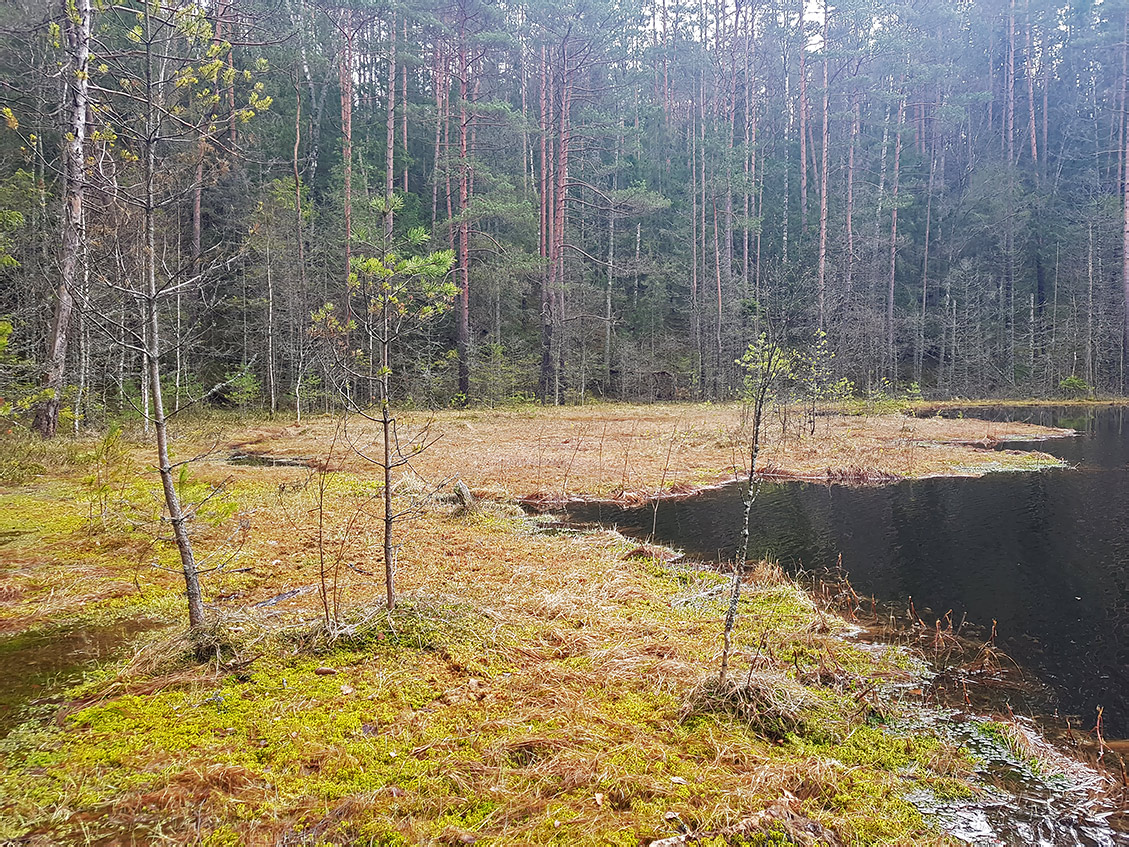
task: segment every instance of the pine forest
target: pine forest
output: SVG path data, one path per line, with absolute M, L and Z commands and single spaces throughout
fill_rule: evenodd
M 487 2 L 384 4 L 241 0 L 150 3 L 68 0 L 60 4 L 8 3 L 1 13 L 0 221 L 3 225 L 0 313 L 6 323 L 6 401 L 39 406 L 35 425 L 46 433 L 63 418 L 96 422 L 119 411 L 150 409 L 157 379 L 170 409 L 194 401 L 278 410 L 374 399 L 382 361 L 368 323 L 374 283 L 355 270 L 356 259 L 425 253 L 449 264 L 448 287 L 398 327 L 388 353 L 395 403 L 417 407 L 532 399 L 554 405 L 601 399 L 726 399 L 741 391 L 741 353 L 769 326 L 792 344 L 818 346 L 841 393 L 909 391 L 928 396 L 1054 396 L 1063 391 L 1123 393 L 1129 316 L 1126 95 L 1129 90 L 1129 11 L 1112 3 L 974 2 L 723 3 Z M 156 376 L 145 363 L 149 348 L 160 356 Z

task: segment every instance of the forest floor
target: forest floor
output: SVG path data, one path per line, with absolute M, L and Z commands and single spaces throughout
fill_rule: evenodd
M 3 448 L 9 483 L 0 489 L 0 679 L 13 683 L 0 696 L 0 843 L 348 844 L 643 844 L 689 832 L 708 844 L 952 844 L 920 810 L 984 796 L 975 755 L 938 720 L 926 720 L 930 670 L 922 653 L 872 641 L 861 628 L 826 608 L 775 567 L 759 565 L 745 585 L 728 684 L 717 684 L 728 576 L 608 531 L 564 532 L 514 505 L 589 496 L 631 500 L 729 481 L 744 471 L 747 433 L 738 406 L 682 406 L 444 412 L 429 421 L 436 441 L 397 483 L 397 503 L 419 507 L 399 525 L 398 607 L 384 610 L 376 469 L 360 456 L 374 427 L 317 417 L 300 425 L 208 420 L 182 421 L 173 446 L 182 465 L 181 495 L 195 505 L 194 536 L 214 625 L 204 663 L 183 636 L 183 592 L 175 550 L 161 537 L 159 493 L 141 434 L 42 445 L 10 434 Z M 814 437 L 797 412 L 768 424 L 765 467 L 780 475 L 857 481 L 1052 466 L 1052 456 L 976 446 L 1064 434 L 1036 427 L 965 420 L 818 416 Z M 1087 785 L 1094 775 L 1029 743 L 1016 723 L 965 719 L 983 743 L 1006 746 L 1037 777 Z M 483 499 L 472 512 L 430 491 L 432 483 L 458 475 Z M 420 443 L 428 416 L 405 415 L 399 430 L 404 443 Z M 230 464 L 233 454 L 252 455 L 255 464 Z

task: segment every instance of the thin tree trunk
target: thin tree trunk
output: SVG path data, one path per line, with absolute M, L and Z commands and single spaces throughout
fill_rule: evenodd
M 383 457 L 382 469 L 383 473 L 383 554 L 385 569 L 386 597 L 386 607 L 389 611 L 395 607 L 395 578 L 396 550 L 393 537 L 395 515 L 392 498 L 392 463 L 393 421 L 390 404 L 390 361 L 389 352 L 392 338 L 387 297 L 382 299 L 382 311 L 383 333 L 381 340 L 381 364 L 380 391 Z
M 1123 306 L 1123 361 L 1126 355 L 1124 351 L 1129 347 L 1129 176 L 1123 180 L 1122 191 L 1123 207 L 1122 272 Z M 1129 133 L 1126 133 L 1126 146 L 1124 150 L 1125 167 L 1129 171 Z M 1092 300 L 1092 280 L 1091 282 L 1091 302 Z
M 403 166 L 403 190 L 406 196 L 409 191 L 409 167 L 408 144 L 408 79 L 407 56 L 401 63 L 402 88 L 401 111 L 401 139 L 404 159 Z M 403 24 L 403 35 L 404 49 L 406 54 L 408 45 L 408 25 L 406 15 Z
M 1006 84 L 1006 143 L 1008 171 L 1007 178 L 1007 216 L 1005 226 L 1005 281 L 1003 325 L 1005 329 L 1005 381 L 1009 386 L 1015 381 L 1015 317 L 1014 300 L 1015 278 L 1015 242 L 1014 225 L 1016 198 L 1016 183 L 1014 167 L 1016 161 L 1015 144 L 1015 0 L 1009 0 L 1007 57 L 1005 70 Z
M 470 180 L 468 154 L 468 139 L 470 116 L 467 106 L 468 100 L 470 66 L 468 59 L 464 18 L 460 25 L 459 60 L 459 187 L 458 264 L 461 281 L 458 303 L 457 338 L 458 368 L 458 391 L 465 398 L 469 397 L 470 390 L 469 377 L 469 287 L 469 226 L 468 213 Z
M 444 119 L 444 93 L 447 82 L 443 67 L 444 58 L 441 52 L 441 46 L 437 42 L 435 49 L 433 80 L 435 90 L 436 112 L 436 119 L 434 141 L 434 154 L 432 172 L 432 203 L 431 230 L 434 235 L 437 225 L 439 189 L 439 176 L 442 130 Z
M 160 364 L 160 340 L 158 316 L 158 289 L 156 277 L 156 147 L 159 129 L 154 98 L 160 96 L 158 84 L 153 80 L 152 32 L 150 7 L 146 6 L 144 11 L 146 64 L 146 107 L 144 157 L 144 266 L 145 286 L 143 298 L 146 323 L 145 333 L 145 355 L 148 380 L 153 401 L 152 416 L 156 439 L 160 477 L 170 523 L 181 560 L 188 604 L 190 633 L 197 634 L 203 629 L 205 618 L 201 589 L 191 541 L 187 529 L 187 518 L 182 509 L 174 481 L 173 470 L 169 456 L 167 426 L 163 405 Z
M 735 552 L 733 583 L 723 629 L 723 648 L 719 676 L 721 683 L 725 681 L 732 644 L 732 635 L 739 606 L 741 586 L 747 566 L 750 522 L 753 506 L 759 492 L 756 473 L 765 405 L 778 368 L 778 347 L 771 341 L 755 392 L 750 450 L 749 474 L 743 498 L 743 521 L 738 548 Z
M 554 367 L 552 354 L 553 346 L 552 281 L 553 271 L 550 253 L 552 195 L 553 191 L 549 163 L 550 104 L 549 83 L 549 69 L 545 46 L 541 47 L 540 105 L 540 188 L 539 193 L 540 215 L 539 241 L 542 264 L 541 279 L 541 356 L 539 388 L 542 402 L 548 401 L 553 380 Z
M 846 245 L 846 264 L 845 281 L 847 304 L 848 310 L 852 304 L 854 259 L 854 243 L 853 220 L 855 157 L 859 133 L 860 115 L 860 98 L 856 91 L 854 98 L 851 133 L 848 155 L 847 182 L 847 197 L 845 215 Z
M 828 171 L 829 149 L 829 86 L 828 63 L 826 52 L 829 48 L 829 22 L 830 14 L 824 9 L 823 46 L 824 58 L 822 63 L 823 91 L 822 156 L 820 178 L 820 226 L 818 256 L 818 328 L 823 331 L 825 322 L 826 266 L 828 223 Z
M 691 248 L 692 254 L 691 267 L 690 314 L 695 358 L 694 380 L 696 393 L 703 391 L 702 378 L 703 372 L 700 321 L 700 314 L 698 306 L 699 271 L 698 240 L 698 170 L 696 117 L 691 107 L 688 114 L 689 148 L 690 191 L 692 204 L 691 213 Z M 633 298 L 637 306 L 637 284 Z
M 1006 139 L 1005 137 L 1008 167 L 1015 163 L 1014 138 L 1015 108 L 1015 0 L 1009 0 L 1008 25 L 1008 40 L 1005 69 L 1006 99 Z
M 914 379 L 920 385 L 922 381 L 923 363 L 925 340 L 925 329 L 927 313 L 929 260 L 932 212 L 932 203 L 936 169 L 936 123 L 934 123 L 933 138 L 931 142 L 929 175 L 926 199 L 926 213 L 924 235 L 920 310 L 915 356 Z
M 1094 343 L 1094 316 L 1093 312 L 1094 294 L 1094 266 L 1095 262 L 1094 227 L 1092 220 L 1088 225 L 1087 284 L 1087 295 L 1086 326 L 1084 347 L 1085 363 L 1085 374 L 1086 382 L 1091 386 L 1095 384 L 1093 351 Z
M 902 127 L 905 111 L 905 101 L 904 96 L 899 102 L 897 118 L 892 183 L 892 204 L 889 272 L 886 305 L 886 314 L 888 373 L 892 382 L 897 382 L 897 367 L 895 339 L 894 309 L 896 268 L 898 207 L 900 176 L 900 159 L 902 147 Z
M 701 301 L 699 305 L 699 331 L 700 335 L 699 360 L 701 371 L 701 391 L 705 391 L 705 370 L 704 333 L 700 325 L 704 319 L 704 306 L 706 279 L 708 270 L 707 225 L 707 192 L 709 180 L 707 168 L 706 117 L 705 109 L 706 101 L 704 74 L 699 76 L 698 129 L 699 182 L 698 207 L 699 218 L 698 231 L 700 242 L 699 252 L 701 263 L 701 284 L 699 290 Z
M 522 120 L 521 125 L 522 149 L 522 180 L 523 190 L 522 197 L 527 200 L 530 192 L 530 185 L 534 178 L 533 150 L 530 143 L 529 132 L 529 119 L 527 57 L 527 48 L 523 39 L 520 49 L 520 92 Z
M 1027 81 L 1027 91 L 1028 99 L 1030 147 L 1034 172 L 1037 179 L 1039 172 L 1038 168 L 1039 162 L 1037 139 L 1036 117 L 1034 83 L 1035 69 L 1033 59 L 1034 54 L 1032 28 L 1030 17 L 1030 2 L 1027 3 L 1028 20 L 1026 28 L 1026 54 L 1025 65 Z
M 292 168 L 295 186 L 295 235 L 299 269 L 299 276 L 301 287 L 301 295 L 304 296 L 307 288 L 306 269 L 304 245 L 301 181 L 299 169 L 299 151 L 301 139 L 301 95 L 299 86 L 296 82 L 295 87 L 296 96 L 295 137 L 292 159 Z
M 794 118 L 794 109 L 791 101 L 790 90 L 790 75 L 788 69 L 787 39 L 781 38 L 783 48 L 782 52 L 784 91 L 784 104 L 787 114 L 785 118 L 784 138 L 783 173 L 783 185 L 781 193 L 783 207 L 781 216 L 782 236 L 782 263 L 786 268 L 789 263 L 790 188 L 791 166 L 791 146 Z
M 752 198 L 752 187 L 755 182 L 755 156 L 753 150 L 753 129 L 755 125 L 753 91 L 755 78 L 752 61 L 752 18 L 751 10 L 745 32 L 744 47 L 745 60 L 744 69 L 744 147 L 742 158 L 744 173 L 744 179 L 742 189 L 742 212 L 743 216 L 742 241 L 741 297 L 748 298 L 751 277 L 750 236 L 750 225 Z
M 85 150 L 89 88 L 89 63 L 92 32 L 92 6 L 90 0 L 62 0 L 62 17 L 67 59 L 63 74 L 65 80 L 67 127 L 63 149 L 64 198 L 59 256 L 60 275 L 48 349 L 47 363 L 42 381 L 47 397 L 37 408 L 33 427 L 44 438 L 51 438 L 56 434 L 65 378 L 69 334 L 74 304 L 74 292 L 80 280 L 84 246 Z
M 611 177 L 611 188 L 612 192 L 608 212 L 608 232 L 607 269 L 605 300 L 604 374 L 605 394 L 610 387 L 612 364 L 612 305 L 615 270 L 615 250 L 616 194 L 618 186 L 618 175 L 622 137 L 622 119 L 620 123 L 621 130 L 616 137 L 615 155 Z
M 385 167 L 385 211 L 384 228 L 385 250 L 391 245 L 394 222 L 394 212 L 393 208 L 394 188 L 395 106 L 396 61 L 396 19 L 394 13 L 389 28 L 389 47 L 386 95 L 386 144 Z
M 266 250 L 266 259 L 267 305 L 267 365 L 270 412 L 272 416 L 277 412 L 276 371 L 275 362 L 274 295 L 270 248 L 268 243 Z
M 80 311 L 79 317 L 79 328 L 78 385 L 73 407 L 73 435 L 78 436 L 84 408 L 87 404 L 86 396 L 89 391 L 90 375 L 90 334 L 88 324 Z M 89 244 L 83 238 L 82 253 L 82 280 L 79 300 L 84 303 L 89 301 L 90 277 Z M 85 232 L 85 208 L 83 227 Z M 180 345 L 177 349 L 179 362 Z M 179 332 L 179 310 L 178 312 L 178 334 Z
M 807 131 L 808 116 L 807 111 L 806 52 L 806 37 L 803 18 L 804 10 L 804 5 L 801 1 L 799 9 L 799 20 L 798 24 L 800 37 L 799 42 L 799 116 L 800 150 L 800 204 L 801 226 L 800 235 L 801 241 L 807 229 L 807 196 L 808 174 L 807 160 L 808 156 Z
M 554 258 L 558 321 L 562 321 L 565 313 L 563 248 L 564 244 L 571 134 L 570 115 L 571 110 L 572 80 L 568 40 L 562 44 L 561 99 L 555 175 L 557 183 L 553 221 L 555 232 L 552 248 Z M 559 404 L 561 371 L 564 363 L 564 344 L 558 339 L 558 353 L 555 369 L 554 405 Z
M 1123 324 L 1122 329 L 1122 390 L 1124 391 L 1124 375 L 1126 367 L 1127 350 L 1129 350 L 1129 133 L 1124 133 L 1124 146 L 1121 150 L 1124 176 L 1122 182 L 1123 219 L 1122 260 Z M 1123 95 L 1129 97 L 1129 58 L 1129 40 L 1123 44 L 1123 72 L 1122 87 Z M 1126 11 L 1123 32 L 1129 33 L 1129 11 Z
M 723 348 L 722 336 L 723 332 L 723 297 L 722 274 L 722 256 L 719 243 L 719 229 L 717 199 L 715 194 L 712 199 L 712 208 L 715 261 L 715 279 L 716 287 L 715 364 L 714 385 L 715 396 L 720 397 L 723 391 L 723 372 L 722 368 Z
M 194 267 L 198 268 L 202 258 L 202 204 L 204 169 L 204 162 L 207 146 L 204 134 L 202 132 L 199 141 L 193 193 L 192 222 L 192 260 Z
M 352 188 L 352 111 L 353 69 L 353 40 L 354 36 L 351 10 L 346 10 L 344 14 L 343 26 L 345 39 L 345 44 L 340 63 L 340 88 L 342 131 L 342 150 L 344 193 L 344 277 L 347 282 L 350 273 L 352 228 L 351 223 Z M 351 316 L 347 307 L 347 319 Z

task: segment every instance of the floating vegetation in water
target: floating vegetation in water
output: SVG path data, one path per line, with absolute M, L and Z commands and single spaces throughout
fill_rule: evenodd
M 1117 808 L 1102 792 L 1108 782 L 1096 771 L 1061 753 L 1044 740 L 1033 725 L 1022 719 L 999 721 L 968 717 L 957 712 L 939 712 L 931 719 L 923 712 L 921 728 L 940 733 L 976 756 L 976 775 L 982 791 L 975 797 L 945 797 L 929 790 L 913 791 L 907 796 L 923 814 L 937 822 L 946 833 L 974 845 L 1006 845 L 1010 847 L 1072 847 L 1079 844 L 1100 847 L 1129 844 L 1129 835 L 1116 831 L 1107 821 Z

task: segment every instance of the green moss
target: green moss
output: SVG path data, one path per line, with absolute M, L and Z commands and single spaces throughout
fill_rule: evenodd
M 62 843 L 124 830 L 130 820 L 117 811 L 159 796 L 170 831 L 201 814 L 206 844 L 242 843 L 254 828 L 275 825 L 314 841 L 404 845 L 438 839 L 447 829 L 474 832 L 484 844 L 634 845 L 672 832 L 663 815 L 672 810 L 697 831 L 716 833 L 739 815 L 753 815 L 793 791 L 802 813 L 837 829 L 856 844 L 913 843 L 931 830 L 904 795 L 907 790 L 966 791 L 936 734 L 893 721 L 881 723 L 858 698 L 873 682 L 918 673 L 923 667 L 902 650 L 874 650 L 834 639 L 844 622 L 819 612 L 804 591 L 786 581 L 745 588 L 736 632 L 735 673 L 746 673 L 751 657 L 803 691 L 802 719 L 770 739 L 726 713 L 682 714 L 695 677 L 715 672 L 724 598 L 688 605 L 672 602 L 730 582 L 723 573 L 620 557 L 636 545 L 577 537 L 528 539 L 535 522 L 487 510 L 450 519 L 443 529 L 496 546 L 515 539 L 546 557 L 582 557 L 596 579 L 608 572 L 625 591 L 576 595 L 591 608 L 566 620 L 525 611 L 524 585 L 510 584 L 488 619 L 468 602 L 412 594 L 391 614 L 359 610 L 337 638 L 316 627 L 280 633 L 242 623 L 246 633 L 220 632 L 220 665 L 201 666 L 175 650 L 146 676 L 111 664 L 94 670 L 67 693 L 88 703 L 59 724 L 29 720 L 0 744 L 0 838 L 14 838 L 37 826 Z M 127 584 L 121 595 L 57 611 L 61 620 L 118 620 L 151 613 L 160 620 L 180 620 L 182 601 L 176 579 L 143 581 L 144 592 L 128 581 L 149 570 L 123 554 L 85 547 L 68 553 L 59 542 L 63 567 L 79 574 L 95 561 L 106 570 L 92 585 Z M 251 479 L 232 494 L 242 504 L 274 506 L 276 489 Z M 344 497 L 364 496 L 372 487 L 341 474 L 335 484 Z M 770 830 L 725 843 L 781 844 L 786 834 Z M 258 654 L 251 665 L 225 674 L 223 661 Z M 40 491 L 19 504 L 35 513 L 48 498 Z M 73 540 L 76 524 L 60 520 L 56 537 Z M 822 681 L 822 668 L 834 671 L 833 682 Z
M 243 840 L 239 833 L 233 829 L 225 825 L 218 828 L 207 835 L 203 838 L 202 843 L 203 847 L 241 847 Z
M 20 546 L 39 543 L 42 539 L 75 532 L 82 527 L 84 520 L 82 513 L 74 508 L 75 487 L 64 483 L 55 482 L 47 485 L 38 486 L 32 491 L 14 491 L 0 492 L 0 532 L 26 533 L 13 539 Z

